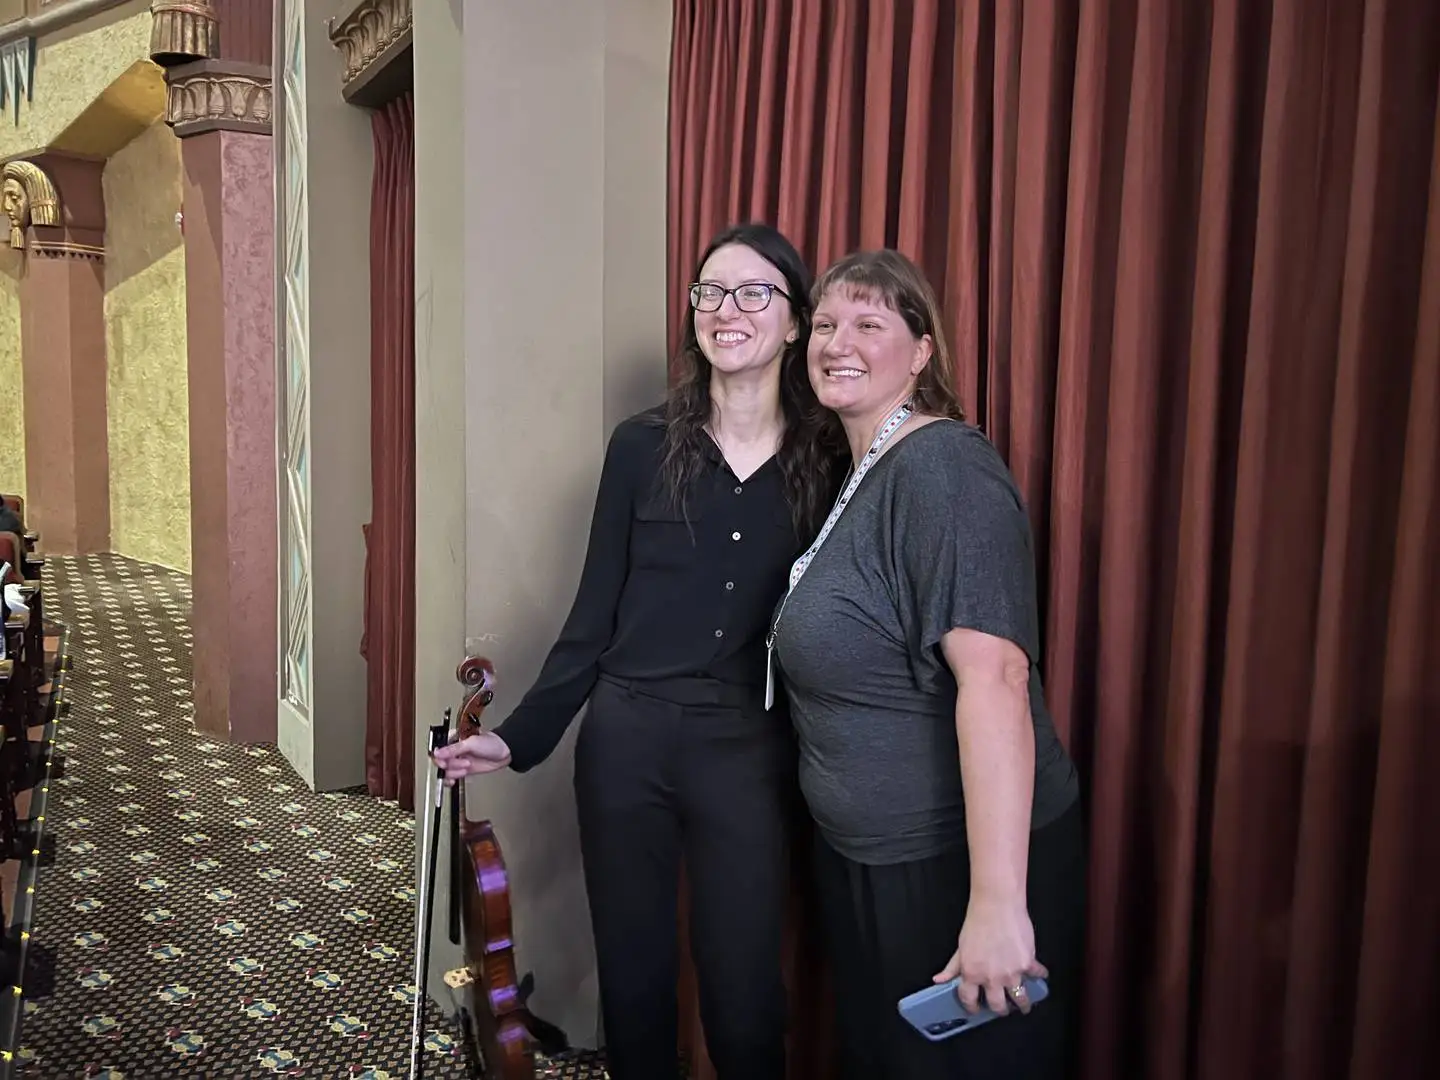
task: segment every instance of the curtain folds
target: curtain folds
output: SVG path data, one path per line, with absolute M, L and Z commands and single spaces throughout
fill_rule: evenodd
M 372 796 L 397 800 L 403 809 L 413 809 L 414 794 L 415 538 L 414 317 L 414 212 L 413 97 L 409 92 L 372 113 L 374 161 L 370 224 L 371 420 L 372 521 L 364 528 L 366 543 L 364 634 L 361 647 L 367 665 L 366 786 Z
M 1423 789 L 1440 767 L 1440 113 L 1440 7 L 1431 0 L 1118 0 L 868 4 L 855 0 L 676 0 L 671 78 L 668 272 L 673 345 L 694 260 L 714 231 L 735 220 L 766 219 L 787 233 L 818 269 L 857 247 L 896 246 L 924 265 L 943 302 L 966 410 L 1005 454 L 1033 515 L 1046 630 L 1045 677 L 1056 719 L 1085 776 L 1092 859 L 1083 1074 L 1091 1079 L 1408 1077 L 1440 1048 L 1425 1002 L 1440 999 L 1440 811 Z

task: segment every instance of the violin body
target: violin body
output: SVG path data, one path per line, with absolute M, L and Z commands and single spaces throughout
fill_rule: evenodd
M 458 890 L 466 966 L 459 978 L 446 977 L 453 987 L 469 984 L 470 1010 L 484 1080 L 535 1080 L 535 1040 L 531 1032 L 532 1019 L 523 997 L 515 963 L 512 911 L 508 876 L 501 847 L 489 820 L 470 820 L 464 809 L 464 782 L 454 785 L 459 836 L 451 856 L 457 860 L 455 886 Z M 488 659 L 468 656 L 459 666 L 456 677 L 467 689 L 456 724 L 456 740 L 480 733 L 482 712 L 493 699 L 494 669 Z

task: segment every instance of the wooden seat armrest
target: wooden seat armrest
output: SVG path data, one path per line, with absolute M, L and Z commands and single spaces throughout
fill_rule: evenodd
M 26 531 L 23 535 L 22 539 L 31 544 L 35 544 L 39 542 L 40 534 L 34 531 Z
M 42 593 L 42 584 L 37 580 L 26 580 L 19 585 L 19 589 L 21 594 L 22 599 L 27 601 L 37 595 Z
M 14 661 L 10 659 L 0 660 L 0 682 L 6 682 L 12 677 L 14 666 Z
M 25 563 L 27 567 L 44 567 L 46 560 L 46 556 L 42 554 L 30 553 L 26 552 L 23 557 Z
M 11 613 L 7 612 L 4 625 L 7 630 L 12 630 L 23 629 L 29 625 L 29 617 L 27 613 Z

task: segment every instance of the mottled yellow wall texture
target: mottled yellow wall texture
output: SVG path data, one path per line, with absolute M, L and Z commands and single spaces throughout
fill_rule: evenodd
M 106 299 L 111 523 L 112 549 L 120 554 L 190 572 L 190 533 L 188 394 L 184 249 L 175 216 L 181 205 L 182 170 L 179 141 L 165 124 L 157 123 L 109 159 L 102 174 L 106 212 Z
M 25 462 L 19 293 L 19 276 L 22 266 L 22 253 L 0 242 L 0 493 L 25 495 Z
M 148 57 L 151 22 L 148 0 L 134 0 L 37 40 L 31 99 L 21 103 L 18 125 L 8 104 L 0 123 L 0 158 L 30 153 L 53 144 L 59 135 L 118 78 L 138 60 Z

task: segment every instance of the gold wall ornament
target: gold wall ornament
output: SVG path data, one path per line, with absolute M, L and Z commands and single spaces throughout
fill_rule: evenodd
M 40 167 L 30 161 L 18 160 L 6 163 L 0 171 L 0 206 L 11 221 L 10 246 L 17 249 L 26 248 L 25 231 L 32 225 L 51 226 L 60 225 L 61 210 L 58 192 L 52 181 Z
M 329 22 L 329 35 L 332 42 L 341 52 L 344 64 L 343 84 L 349 84 L 362 74 L 390 48 L 409 35 L 413 25 L 412 0 L 363 0 L 346 17 Z
M 173 68 L 169 70 L 165 119 L 180 138 L 222 129 L 270 135 L 273 103 L 272 79 L 270 67 L 229 60 L 210 60 Z
M 150 59 L 159 66 L 165 67 L 218 57 L 220 52 L 219 21 L 211 0 L 152 0 L 150 11 L 152 16 Z
M 35 37 L 24 37 L 0 43 L 0 108 L 12 111 L 15 125 L 20 123 L 22 101 L 33 101 L 33 84 L 32 79 L 35 63 L 36 41 Z
M 29 248 L 30 255 L 43 258 L 76 259 L 103 263 L 105 255 L 104 243 L 89 243 L 78 240 L 50 239 L 34 239 Z

